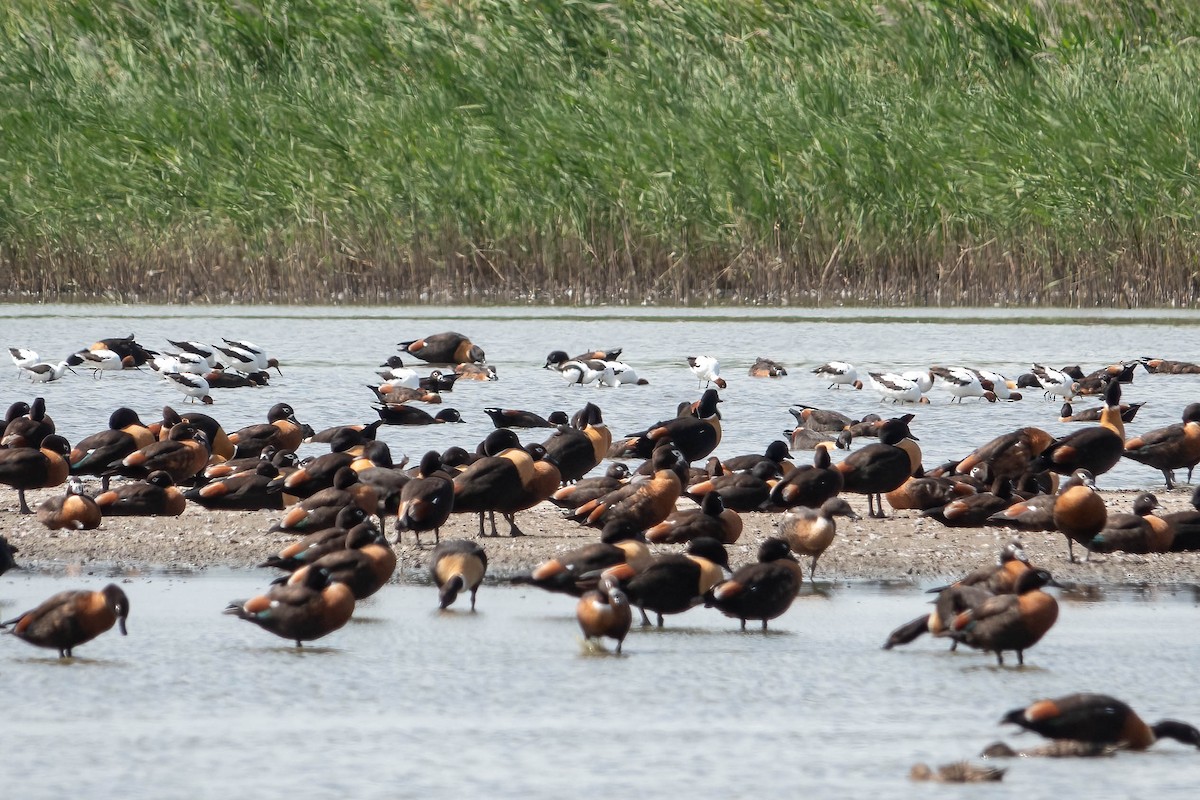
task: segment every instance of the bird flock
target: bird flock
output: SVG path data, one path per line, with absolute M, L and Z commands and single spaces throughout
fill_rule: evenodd
M 611 639 L 620 655 L 638 610 L 643 625 L 666 625 L 666 618 L 704 606 L 763 629 L 790 609 L 804 582 L 803 556 L 812 582 L 820 556 L 836 543 L 838 517 L 860 520 L 846 495 L 866 495 L 867 518 L 884 518 L 888 508 L 910 510 L 948 527 L 994 527 L 1063 533 L 1072 562 L 1076 543 L 1088 553 L 1200 550 L 1200 488 L 1192 495 L 1193 510 L 1158 516 L 1156 496 L 1142 492 L 1129 514 L 1109 510 L 1094 480 L 1125 458 L 1160 471 L 1169 492 L 1177 472 L 1200 464 L 1200 402 L 1184 407 L 1176 424 L 1130 436 L 1126 430 L 1141 404 L 1120 401 L 1138 373 L 1200 374 L 1197 365 L 1143 356 L 1089 372 L 1038 365 L 1014 380 L 989 370 L 936 366 L 913 372 L 864 370 L 833 360 L 810 371 L 831 389 L 869 390 L 913 412 L 854 419 L 833 408 L 788 407 L 796 425 L 758 452 L 722 459 L 712 455 L 722 439 L 721 393 L 731 386 L 713 355 L 685 357 L 700 394 L 640 430 L 614 437 L 597 402 L 586 402 L 574 414 L 485 407 L 496 429 L 482 441 L 428 451 L 411 469 L 375 437 L 381 425 L 460 422 L 456 409 L 427 413 L 419 405 L 439 405 L 458 380 L 499 380 L 481 348 L 461 333 L 448 332 L 398 343 L 400 354 L 441 368 L 424 377 L 394 354 L 382 363 L 370 388 L 378 420 L 313 431 L 286 402 L 271 406 L 264 421 L 229 433 L 210 414 L 164 407 L 162 419 L 147 424 L 129 406 L 114 409 L 105 428 L 70 444 L 57 430 L 42 398 L 11 404 L 0 443 L 0 483 L 16 489 L 21 512 L 32 513 L 25 491 L 67 486 L 37 507 L 37 519 L 50 529 L 93 530 L 111 515 L 179 515 L 192 503 L 211 509 L 262 509 L 280 513 L 272 528 L 298 537 L 259 565 L 280 574 L 262 594 L 229 603 L 226 612 L 300 646 L 344 627 L 359 602 L 390 582 L 398 563 L 388 532 L 432 548 L 427 564 L 443 610 L 467 592 L 472 612 L 489 563 L 482 541 L 501 537 L 495 515 L 506 521 L 508 537 L 523 535 L 515 515 L 546 502 L 560 507 L 565 518 L 597 530 L 598 540 L 533 566 L 512 580 L 574 598 L 579 629 L 588 640 Z M 1058 621 L 1057 580 L 1013 541 L 996 561 L 936 591 L 934 606 L 888 634 L 884 649 L 908 645 L 925 634 L 993 654 L 1000 665 L 1011 651 L 1019 664 Z M 148 350 L 130 336 L 102 340 L 51 364 L 27 348 L 9 348 L 20 375 L 37 383 L 62 379 L 68 373 L 143 369 L 171 383 L 189 400 L 212 405 L 212 388 L 263 385 L 280 363 L 252 342 L 225 339 L 221 345 L 169 340 L 170 349 Z M 1000 755 L 1101 755 L 1116 747 L 1139 750 L 1164 737 L 1200 747 L 1197 729 L 1171 719 L 1148 726 L 1125 704 L 1105 694 L 1075 694 L 1014 709 L 1004 720 L 1057 741 L 1043 752 L 993 751 Z M 1061 438 L 1029 425 L 983 442 L 943 465 L 924 464 L 917 435 L 920 405 L 932 402 L 938 388 L 953 402 L 1020 402 L 1023 390 L 1064 402 L 1060 420 L 1090 423 Z M 16 637 L 69 658 L 75 648 L 117 625 L 123 635 L 131 603 L 119 586 L 61 593 L 2 625 Z M 571 384 L 614 388 L 647 384 L 615 349 L 549 353 L 543 366 Z M 733 567 L 727 548 L 742 536 L 744 513 L 773 514 L 774 533 L 760 542 L 755 562 Z M 1004 770 L 961 764 L 913 767 L 913 780 L 998 781 Z M 441 540 L 440 530 L 453 513 L 478 515 L 477 538 Z M 788 368 L 761 357 L 748 369 L 748 378 L 782 378 Z M 1093 416 L 1074 411 L 1070 401 L 1089 394 L 1104 398 Z M 329 444 L 329 453 L 300 460 L 295 451 L 303 442 Z M 513 428 L 546 429 L 544 442 L 522 445 Z M 15 566 L 14 549 L 0 536 L 0 573 Z M 811 451 L 811 463 L 793 463 L 795 451 Z

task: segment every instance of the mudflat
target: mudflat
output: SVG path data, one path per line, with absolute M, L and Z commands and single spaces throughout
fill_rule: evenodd
M 56 573 L 198 571 L 213 568 L 251 568 L 299 537 L 269 530 L 281 511 L 210 511 L 193 504 L 179 517 L 110 517 L 92 531 L 49 531 L 32 516 L 16 513 L 16 494 L 6 492 L 0 515 L 0 534 L 19 550 L 15 559 L 22 568 Z M 941 582 L 995 561 L 1000 547 L 1018 534 L 1001 528 L 949 528 L 911 511 L 893 511 L 883 520 L 866 518 L 865 496 L 848 495 L 849 502 L 863 518 L 857 521 L 838 518 L 838 536 L 820 560 L 816 581 L 896 581 L 916 584 Z M 1040 532 L 1019 535 L 1032 562 L 1051 571 L 1057 579 L 1085 585 L 1125 584 L 1146 586 L 1200 582 L 1200 553 L 1130 554 L 1094 554 L 1085 562 L 1083 548 L 1075 547 L 1078 564 L 1067 561 L 1067 542 L 1060 533 Z M 516 516 L 525 536 L 505 537 L 506 525 L 500 520 L 501 537 L 479 539 L 489 556 L 489 580 L 506 580 L 560 553 L 599 539 L 597 531 L 564 518 L 560 509 L 545 503 Z M 730 561 L 735 567 L 754 560 L 758 544 L 775 530 L 779 514 L 744 513 L 744 531 L 739 541 L 730 547 Z M 396 548 L 400 561 L 395 582 L 425 581 L 433 534 L 423 534 L 421 547 L 407 531 Z M 477 537 L 479 520 L 475 514 L 455 514 L 441 532 L 441 539 Z M 1156 492 L 1165 513 L 1189 509 L 1190 487 Z M 1111 513 L 1129 511 L 1137 491 L 1102 492 Z M 55 490 L 27 493 L 32 507 L 53 494 Z M 679 550 L 678 546 L 654 546 L 660 552 Z

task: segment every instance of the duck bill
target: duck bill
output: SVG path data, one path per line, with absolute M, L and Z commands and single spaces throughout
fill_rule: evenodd
M 127 635 L 126 619 L 123 617 L 118 617 L 118 628 L 120 632 L 123 636 Z

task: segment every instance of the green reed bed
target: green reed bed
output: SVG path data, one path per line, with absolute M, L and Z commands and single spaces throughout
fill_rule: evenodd
M 285 2 L 142 0 L 106 3 L 21 0 L 0 9 L 0 280 L 11 297 L 287 301 L 643 302 L 1192 304 L 1199 298 L 1200 14 L 1188 5 L 1139 2 L 699 2 Z

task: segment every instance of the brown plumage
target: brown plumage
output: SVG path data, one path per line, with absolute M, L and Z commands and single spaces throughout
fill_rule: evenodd
M 259 455 L 266 446 L 273 446 L 278 449 L 294 451 L 299 447 L 308 431 L 297 421 L 293 407 L 285 403 L 278 403 L 268 411 L 266 424 L 258 424 L 245 427 L 229 435 L 229 440 L 236 448 L 236 457 L 247 457 Z
M 629 564 L 631 575 L 646 568 L 654 560 L 644 542 L 631 538 L 610 543 L 592 543 L 557 556 L 536 566 L 530 573 L 517 575 L 513 579 L 513 583 L 533 585 L 550 592 L 562 593 L 578 597 L 594 586 L 599 572 L 620 564 Z
M 770 359 L 762 357 L 758 357 L 754 363 L 749 369 L 749 377 L 756 377 L 774 378 L 786 376 L 787 372 L 786 368 L 774 361 Z
M 209 509 L 252 510 L 280 510 L 284 508 L 285 496 L 278 486 L 280 470 L 272 461 L 258 459 L 254 470 L 235 472 L 184 493 L 184 498 Z
M 795 408 L 789 408 L 789 412 L 796 419 L 797 425 L 815 431 L 837 433 L 848 429 L 859 421 L 840 412 L 801 405 Z
M 613 580 L 602 580 L 597 589 L 586 592 L 579 600 L 576 607 L 576 618 L 586 639 L 612 638 L 617 642 L 616 651 L 619 655 L 622 651 L 622 646 L 632 624 L 632 612 L 629 600 L 625 594 Z
M 713 538 L 727 545 L 735 543 L 743 531 L 743 522 L 737 511 L 725 507 L 720 493 L 714 491 L 704 495 L 700 502 L 700 507 L 674 511 L 662 522 L 648 529 L 645 534 L 647 540 L 654 543 L 680 544 L 704 536 Z
M 400 490 L 396 525 L 398 543 L 401 530 L 408 530 L 413 532 L 417 545 L 420 546 L 420 533 L 431 530 L 435 532 L 435 542 L 440 542 L 440 528 L 448 519 L 453 510 L 455 496 L 453 479 L 443 468 L 441 457 L 437 451 L 431 450 L 424 455 L 421 461 L 418 475 L 410 478 Z
M 1101 475 L 1116 465 L 1125 451 L 1125 432 L 1120 413 L 1120 384 L 1112 380 L 1105 394 L 1105 407 L 1102 411 L 1099 425 L 1084 428 L 1057 439 L 1030 461 L 1036 471 L 1049 470 L 1062 474 L 1068 474 L 1080 468 L 1088 470 L 1093 476 Z
M 898 645 L 908 644 L 927 632 L 935 636 L 947 636 L 949 626 L 959 614 L 995 595 L 1014 593 L 1019 576 L 1032 568 L 1020 542 L 1014 540 L 1001 549 L 999 557 L 995 564 L 976 569 L 951 585 L 928 590 L 937 594 L 933 610 L 916 618 L 892 631 L 882 649 L 890 649 Z M 958 642 L 953 642 L 951 649 L 956 649 Z
M 565 509 L 574 509 L 586 502 L 599 498 L 623 486 L 629 475 L 629 468 L 623 462 L 614 462 L 608 467 L 604 475 L 590 478 L 585 478 L 556 490 L 548 499 L 552 504 Z
M 56 649 L 61 658 L 72 657 L 74 647 L 92 640 L 117 624 L 122 636 L 127 634 L 126 621 L 129 611 L 129 601 L 122 589 L 114 584 L 110 584 L 100 591 L 65 591 L 54 595 L 35 608 L 1 624 L 11 634 L 35 646 Z
M 1107 520 L 1107 509 L 1103 499 L 1096 490 L 1093 477 L 1087 470 L 1077 469 L 1063 486 L 1055 501 L 1053 513 L 1054 527 L 1067 537 L 1069 552 L 1069 561 L 1075 562 L 1073 554 L 1073 544 L 1077 541 L 1086 547 L 1093 537 L 1103 529 Z
M 675 468 L 680 462 L 679 454 L 673 448 L 664 447 L 655 451 L 651 461 L 655 471 L 649 479 L 628 484 L 598 499 L 582 505 L 575 510 L 571 518 L 591 526 L 601 528 L 603 541 L 613 541 L 631 536 L 642 536 L 642 532 L 666 519 L 674 509 L 683 488 Z
M 186 500 L 175 484 L 169 473 L 160 470 L 151 473 L 145 480 L 126 483 L 99 495 L 95 499 L 104 516 L 177 516 L 183 513 L 186 506 Z
M 1178 361 L 1158 358 L 1145 358 L 1140 361 L 1150 374 L 1200 374 L 1200 365 L 1189 362 Z
M 291 572 L 315 561 L 327 553 L 345 549 L 349 534 L 360 527 L 371 527 L 362 510 L 356 506 L 348 506 L 340 512 L 333 525 L 311 533 L 282 549 L 277 555 L 270 556 L 258 567 L 272 567 Z
M 330 582 L 328 572 L 322 569 L 309 569 L 304 583 L 273 586 L 267 593 L 244 601 L 237 600 L 230 603 L 223 613 L 237 616 L 285 639 L 295 641 L 297 647 L 301 647 L 303 642 L 318 639 L 341 628 L 349 621 L 355 607 L 355 599 L 350 587 L 338 582 Z
M 776 483 L 772 488 L 769 498 L 770 505 L 776 508 L 785 509 L 800 506 L 816 508 L 839 493 L 843 487 L 844 481 L 842 472 L 832 467 L 832 462 L 828 449 L 819 448 L 814 452 L 813 465 L 799 465 Z
M 453 479 L 455 496 L 452 513 L 477 513 L 479 517 L 479 535 L 484 537 L 484 513 L 491 515 L 491 536 L 498 536 L 494 516 L 499 507 L 523 492 L 523 488 L 535 480 L 534 460 L 529 453 L 518 447 L 510 447 L 494 455 L 485 456 L 473 462 Z
M 208 439 L 209 449 L 215 458 L 227 461 L 234 458 L 235 448 L 228 435 L 219 422 L 209 415 L 195 411 L 186 411 L 181 414 L 168 405 L 163 410 L 163 420 L 158 425 L 158 440 L 169 440 L 171 429 L 180 424 L 190 424 L 204 432 Z M 149 426 L 152 432 L 155 430 L 155 424 Z
M 1160 506 L 1156 496 L 1150 493 L 1141 493 L 1134 498 L 1132 513 L 1108 514 L 1105 527 L 1086 544 L 1089 551 L 1102 553 L 1123 552 L 1139 554 L 1170 552 L 1175 538 L 1175 529 L 1170 520 L 1154 515 L 1154 510 Z
M 69 475 L 69 464 L 67 460 L 70 450 L 67 440 L 55 433 L 43 438 L 40 448 L 22 447 L 0 449 L 0 482 L 18 490 L 20 512 L 26 514 L 33 513 L 26 500 L 25 493 L 28 489 L 56 487 L 64 483 Z
M 801 566 L 791 555 L 787 540 L 770 536 L 759 546 L 758 562 L 741 567 L 727 580 L 714 587 L 705 603 L 714 606 L 727 616 L 739 619 L 743 631 L 748 620 L 761 620 L 762 630 L 767 631 L 769 620 L 777 618 L 787 611 L 798 594 L 803 581 Z
M 56 432 L 54 421 L 46 414 L 45 400 L 38 396 L 23 415 L 15 415 L 6 424 L 0 438 L 0 447 L 11 448 L 39 448 L 46 437 Z
M 860 518 L 843 498 L 835 497 L 826 501 L 817 509 L 803 507 L 791 509 L 780 518 L 777 525 L 777 534 L 788 543 L 792 552 L 799 556 L 810 556 L 812 560 L 810 567 L 810 581 L 815 574 L 816 564 L 820 557 L 832 543 L 836 534 L 836 516 L 843 516 L 855 521 Z
M 560 427 L 541 444 L 559 467 L 563 484 L 579 480 L 599 464 L 607 453 L 612 444 L 611 430 L 604 424 L 600 408 L 589 402 L 576 416 L 571 425 Z
M 428 363 L 455 364 L 471 363 L 482 364 L 485 360 L 485 354 L 483 350 L 472 343 L 468 337 L 456 332 L 444 332 L 418 339 L 398 343 L 399 351 L 408 353 Z
M 344 549 L 329 551 L 311 563 L 299 568 L 285 581 L 289 584 L 303 584 L 307 579 L 306 572 L 310 570 L 324 570 L 328 572 L 330 581 L 343 583 L 350 588 L 356 600 L 362 600 L 374 594 L 390 580 L 395 571 L 397 558 L 386 537 L 368 524 L 359 524 L 347 533 Z
M 715 450 L 721 440 L 722 430 L 717 405 L 721 400 L 716 389 L 707 389 L 702 395 L 693 415 L 679 416 L 659 422 L 644 431 L 628 435 L 621 449 L 623 454 L 647 459 L 660 442 L 669 442 L 679 450 L 685 462 L 689 463 L 705 458 Z
M 991 525 L 1005 527 L 1023 531 L 1056 531 L 1053 514 L 1057 496 L 1053 494 L 1040 494 L 1025 500 L 1018 500 L 1010 505 L 989 517 L 988 521 Z
M 154 471 L 166 471 L 176 483 L 182 483 L 190 480 L 203 471 L 211 456 L 207 435 L 191 423 L 183 423 L 171 427 L 168 440 L 155 442 L 126 456 L 112 472 L 131 478 L 144 478 Z
M 852 453 L 834 467 L 843 477 L 843 491 L 868 495 L 869 516 L 879 518 L 885 517 L 882 505 L 882 494 L 898 488 L 920 467 L 920 451 L 908 430 L 908 422 L 912 415 L 888 420 L 880 427 L 880 443 L 868 445 Z
M 760 460 L 750 471 L 721 475 L 688 487 L 687 492 L 688 496 L 698 501 L 709 493 L 719 493 L 724 506 L 737 511 L 746 512 L 762 510 L 769 498 L 773 487 L 771 480 L 776 472 L 776 463 L 768 460 Z
M 344 468 L 350 468 L 356 460 L 356 454 L 346 451 L 325 453 L 309 460 L 287 475 L 282 483 L 287 492 L 298 497 L 307 497 L 332 486 L 336 475 Z
M 102 476 L 102 490 L 108 490 L 110 476 L 104 474 L 131 453 L 154 442 L 155 436 L 148 427 L 143 424 L 135 411 L 127 407 L 120 407 L 110 414 L 108 429 L 88 436 L 78 442 L 70 451 L 69 460 L 72 474 Z
M 1174 488 L 1173 471 L 1180 468 L 1187 468 L 1187 481 L 1191 481 L 1194 468 L 1200 461 L 1200 403 L 1191 403 L 1183 410 L 1182 422 L 1150 431 L 1125 441 L 1124 457 L 1161 470 L 1168 490 Z
M 985 758 L 1069 758 L 1110 757 L 1115 754 L 1116 748 L 1112 746 L 1069 740 L 1058 740 L 1034 747 L 1028 747 L 1017 750 L 1002 742 L 995 742 L 985 748 L 980 755 Z
M 1014 709 L 1005 714 L 1000 722 L 1014 724 L 1048 738 L 1143 751 L 1162 738 L 1171 738 L 1200 749 L 1200 731 L 1189 724 L 1174 720 L 1162 720 L 1149 726 L 1124 702 L 1104 694 L 1078 693 L 1055 698 L 1039 700 L 1026 707 Z
M 914 475 L 909 477 L 901 486 L 884 494 L 884 498 L 893 510 L 927 510 L 944 506 L 952 501 L 978 493 L 976 487 L 970 482 L 947 476 Z
M 374 488 L 359 481 L 358 474 L 348 466 L 338 470 L 334 477 L 333 485 L 310 495 L 297 502 L 285 511 L 283 518 L 270 530 L 287 530 L 314 529 L 307 518 L 320 509 L 332 507 L 339 509 L 349 505 L 356 505 L 369 515 L 376 512 L 378 496 Z
M 1028 470 L 1030 461 L 1041 453 L 1054 442 L 1054 438 L 1047 432 L 1037 427 L 1026 427 L 1001 435 L 976 449 L 956 465 L 955 472 L 963 474 L 971 473 L 978 466 L 987 465 L 990 475 L 995 479 L 1007 478 L 1015 482 Z
M 700 538 L 689 541 L 686 555 L 672 554 L 659 557 L 639 571 L 630 564 L 620 564 L 605 570 L 601 579 L 612 577 L 635 605 L 641 610 L 644 624 L 649 624 L 645 611 L 650 610 L 656 612 L 658 628 L 663 626 L 664 615 L 681 613 L 703 602 L 708 592 L 724 580 L 723 568 L 728 570 L 728 556 L 722 544 L 712 539 Z
M 910 771 L 910 779 L 914 781 L 928 781 L 944 783 L 961 783 L 994 782 L 1002 780 L 1006 770 L 1001 768 L 978 766 L 966 761 L 961 761 L 939 766 L 934 769 L 923 763 L 915 764 Z
M 65 494 L 49 498 L 40 505 L 36 513 L 38 521 L 50 530 L 68 529 L 73 530 L 91 530 L 99 527 L 102 519 L 101 509 L 93 498 L 83 492 L 82 486 L 78 485 L 78 479 L 72 478 L 68 483 L 68 488 Z
M 439 543 L 435 548 L 430 559 L 430 574 L 439 592 L 439 607 L 444 610 L 455 601 L 459 592 L 469 589 L 471 612 L 475 611 L 476 595 L 487 569 L 488 558 L 485 551 L 475 542 L 460 539 Z
M 949 625 L 948 636 L 973 648 L 996 653 L 998 663 L 1003 665 L 1003 651 L 1016 651 L 1019 664 L 1023 664 L 1023 652 L 1038 642 L 1057 620 L 1058 604 L 1052 596 L 1042 591 L 1042 587 L 1054 583 L 1050 574 L 1043 570 L 1029 570 L 1018 576 L 1015 593 L 992 596 L 961 613 Z
M 988 492 L 981 492 L 957 498 L 943 506 L 922 511 L 920 516 L 934 519 L 949 527 L 981 527 L 989 523 L 989 518 L 994 514 L 1004 509 L 1014 501 L 1011 482 L 1008 478 L 997 479 L 992 490 Z

